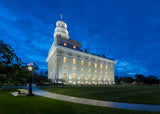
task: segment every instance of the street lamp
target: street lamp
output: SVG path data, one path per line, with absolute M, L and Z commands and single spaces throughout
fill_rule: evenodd
M 32 82 L 33 70 L 33 65 L 28 65 L 28 69 L 32 74 L 29 79 L 29 94 L 26 96 L 34 96 L 34 94 L 32 92 Z

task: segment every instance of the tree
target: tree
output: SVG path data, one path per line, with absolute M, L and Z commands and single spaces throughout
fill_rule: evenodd
M 126 76 L 123 78 L 123 82 L 127 83 L 131 83 L 135 80 L 131 77 Z
M 143 76 L 145 75 L 137 74 L 134 76 L 136 77 L 136 81 L 139 82 L 144 82 L 142 83 L 146 82 L 146 77 Z
M 1 40 L 0 41 L 0 88 L 2 84 L 7 83 L 13 82 L 17 82 L 18 79 L 21 79 L 17 77 L 21 76 L 20 75 L 21 67 L 21 62 L 20 58 L 18 58 L 13 48 L 10 48 L 12 47 L 6 44 Z
M 19 59 L 14 52 L 14 51 L 10 46 L 6 44 L 1 40 L 0 41 L 0 88 L 3 83 L 7 82 L 8 79 L 10 79 L 7 75 L 7 74 L 11 74 L 14 70 L 14 64 L 20 64 L 20 60 Z

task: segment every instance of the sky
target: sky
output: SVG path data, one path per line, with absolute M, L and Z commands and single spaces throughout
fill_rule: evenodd
M 136 74 L 142 74 L 146 76 L 153 75 L 160 77 L 160 72 L 159 68 L 160 64 L 160 51 L 160 0 L 0 0 L 0 40 L 2 40 L 13 48 L 18 56 L 22 59 L 22 62 L 27 63 L 34 62 L 38 65 L 40 69 L 46 70 L 48 69 L 46 61 L 47 55 L 50 48 L 54 40 L 53 36 L 54 30 L 56 26 L 56 22 L 60 19 L 60 14 L 64 15 L 63 16 L 63 21 L 67 24 L 70 38 L 74 40 L 80 41 L 82 45 L 82 49 L 83 51 L 86 47 L 89 52 L 98 54 L 100 55 L 105 54 L 108 58 L 112 58 L 117 62 L 115 68 L 115 76 L 132 76 Z

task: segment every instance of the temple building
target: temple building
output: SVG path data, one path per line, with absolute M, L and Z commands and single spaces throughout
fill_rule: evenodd
M 114 73 L 115 62 L 113 59 L 109 59 L 104 56 L 98 56 L 94 54 L 87 53 L 87 49 L 84 51 L 81 50 L 81 43 L 77 41 L 71 39 L 68 34 L 66 22 L 62 21 L 62 17 L 61 15 L 61 20 L 57 21 L 55 31 L 53 37 L 54 35 L 54 41 L 49 51 L 48 56 L 46 60 L 47 63 L 48 61 L 48 79 L 50 79 L 55 83 L 62 83 L 62 82 L 67 85 L 106 85 L 115 84 Z

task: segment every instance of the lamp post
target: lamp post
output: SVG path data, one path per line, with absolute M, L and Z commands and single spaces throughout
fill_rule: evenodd
M 29 65 L 28 64 L 28 69 L 32 74 L 29 79 L 29 94 L 26 96 L 34 96 L 34 94 L 32 92 L 32 81 L 33 69 L 34 71 L 33 66 Z

